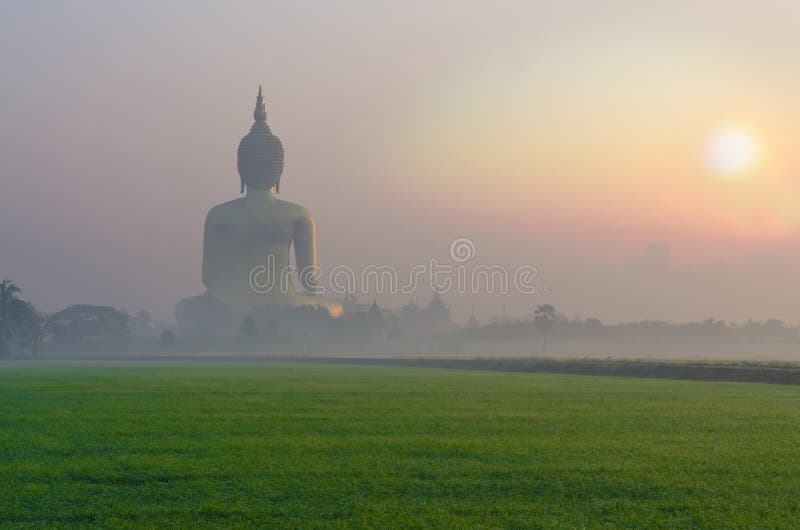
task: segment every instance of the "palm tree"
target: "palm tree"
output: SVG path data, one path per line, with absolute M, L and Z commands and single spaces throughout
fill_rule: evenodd
M 544 304 L 537 307 L 534 312 L 534 322 L 536 326 L 542 333 L 543 338 L 542 353 L 546 353 L 547 343 L 547 336 L 556 319 L 556 312 L 554 307 L 549 304 Z
M 31 304 L 19 299 L 18 294 L 22 291 L 9 280 L 4 280 L 0 282 L 0 355 L 7 353 L 6 343 L 15 338 L 22 338 L 25 333 L 31 329 L 31 325 L 39 320 Z

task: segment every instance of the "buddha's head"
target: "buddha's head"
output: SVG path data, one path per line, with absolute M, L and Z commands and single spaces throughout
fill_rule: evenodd
M 266 122 L 266 112 L 261 87 L 259 89 L 254 115 L 254 123 L 249 132 L 240 142 L 237 154 L 237 164 L 241 182 L 241 192 L 244 193 L 246 185 L 248 190 L 265 190 L 275 187 L 279 192 L 280 178 L 283 170 L 284 154 L 282 145 L 278 137 L 272 134 Z

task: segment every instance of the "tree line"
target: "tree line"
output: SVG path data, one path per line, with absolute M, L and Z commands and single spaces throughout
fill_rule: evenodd
M 62 350 L 89 350 L 93 348 L 117 347 L 130 340 L 132 334 L 136 334 L 149 326 L 150 318 L 146 311 L 140 311 L 131 316 L 124 312 L 109 306 L 90 305 L 86 304 L 73 305 L 54 313 L 46 313 L 37 310 L 32 303 L 21 298 L 21 289 L 10 280 L 0 280 L 0 356 L 8 356 L 15 353 L 31 355 L 35 357 L 45 343 L 52 343 Z M 167 345 L 175 341 L 174 333 L 167 329 L 162 332 L 160 339 L 163 344 Z
M 648 320 L 608 325 L 595 318 L 568 318 L 549 304 L 538 305 L 525 317 L 515 320 L 497 316 L 484 325 L 472 316 L 465 327 L 454 325 L 450 318 L 450 308 L 436 292 L 426 305 L 417 305 L 413 299 L 396 311 L 380 307 L 374 299 L 371 304 L 362 304 L 351 294 L 343 300 L 344 314 L 335 320 L 323 308 L 303 307 L 284 314 L 254 311 L 244 317 L 230 337 L 205 340 L 176 335 L 171 329 L 166 328 L 157 333 L 144 310 L 131 315 L 109 306 L 89 305 L 73 305 L 54 313 L 39 312 L 30 301 L 22 299 L 20 288 L 8 279 L 0 282 L 0 356 L 21 355 L 36 356 L 45 344 L 54 351 L 75 352 L 114 352 L 147 344 L 155 348 L 175 348 L 240 347 L 268 352 L 348 352 L 365 351 L 382 343 L 391 343 L 398 347 L 418 351 L 421 344 L 439 343 L 453 347 L 466 343 L 488 343 L 497 342 L 527 344 L 546 354 L 550 348 L 568 348 L 590 354 L 607 349 L 614 352 L 624 345 L 645 351 L 665 345 L 690 351 L 697 346 L 746 348 L 750 344 L 767 351 L 770 347 L 800 348 L 800 329 L 774 319 L 736 324 L 710 318 L 697 322 L 675 323 Z

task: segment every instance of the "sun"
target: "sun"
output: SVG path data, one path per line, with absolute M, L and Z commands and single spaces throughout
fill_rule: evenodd
M 754 169 L 757 159 L 757 144 L 752 135 L 739 127 L 727 127 L 716 130 L 710 137 L 706 149 L 706 157 L 709 167 L 717 174 L 727 177 L 741 176 Z

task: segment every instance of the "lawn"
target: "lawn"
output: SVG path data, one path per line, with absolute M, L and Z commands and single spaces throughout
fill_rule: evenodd
M 0 526 L 200 527 L 204 526 L 351 527 L 790 527 L 800 524 L 800 387 L 775 385 L 448 370 L 444 369 L 273 363 L 32 364 L 0 363 Z

